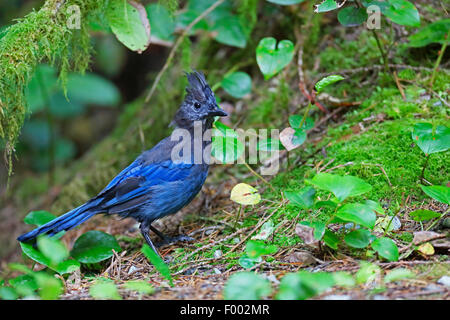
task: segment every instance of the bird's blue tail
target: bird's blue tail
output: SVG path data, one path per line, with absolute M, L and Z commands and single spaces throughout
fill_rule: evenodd
M 97 203 L 90 201 L 66 213 L 43 225 L 33 230 L 18 237 L 17 240 L 21 242 L 28 242 L 32 241 L 41 234 L 47 234 L 48 236 L 52 236 L 64 230 L 65 231 L 69 230 L 77 226 L 90 218 L 100 212 L 96 207 Z

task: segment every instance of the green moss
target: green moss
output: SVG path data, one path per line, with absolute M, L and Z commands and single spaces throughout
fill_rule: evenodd
M 32 12 L 7 29 L 6 33 L 0 40 L 0 70 L 2 70 L 2 78 L 0 82 L 0 138 L 5 140 L 6 158 L 9 162 L 9 173 L 13 172 L 11 160 L 15 144 L 27 112 L 27 102 L 25 101 L 24 90 L 36 66 L 41 62 L 45 61 L 53 65 L 58 65 L 60 69 L 60 79 L 64 87 L 67 80 L 67 75 L 70 70 L 82 72 L 87 69 L 90 59 L 91 47 L 84 16 L 97 12 L 103 5 L 103 1 L 93 0 L 86 1 L 76 0 L 65 1 L 62 5 L 60 1 L 48 0 L 40 10 Z M 81 24 L 80 29 L 70 29 L 67 23 L 73 13 L 66 9 L 72 5 L 76 5 L 80 8 L 81 16 Z

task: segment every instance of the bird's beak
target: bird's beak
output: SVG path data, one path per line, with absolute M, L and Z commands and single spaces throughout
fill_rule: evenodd
M 216 105 L 215 108 L 208 113 L 208 116 L 219 116 L 221 117 L 228 116 L 228 115 L 224 110 L 220 108 Z

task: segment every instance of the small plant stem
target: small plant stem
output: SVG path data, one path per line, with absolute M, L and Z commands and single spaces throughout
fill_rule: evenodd
M 241 217 L 242 208 L 242 204 L 240 204 L 237 217 L 236 218 L 234 225 L 234 229 L 237 229 L 237 225 Z
M 431 230 L 443 217 L 450 212 L 450 209 L 447 209 L 440 217 L 429 226 L 426 230 L 427 231 Z
M 424 179 L 424 176 L 425 170 L 427 166 L 429 159 L 430 155 L 429 154 L 426 156 L 426 160 L 424 164 L 420 178 L 420 180 Z
M 305 121 L 311 107 L 312 103 L 310 101 L 306 109 L 302 119 L 300 123 L 299 128 L 303 128 L 302 127 Z
M 265 179 L 259 174 L 255 171 L 245 162 L 244 163 L 244 164 L 251 173 L 260 179 L 269 186 L 272 190 L 272 191 L 276 193 L 276 191 L 272 185 Z
M 450 30 L 446 35 L 445 40 L 442 46 L 435 64 L 431 79 L 430 78 L 429 87 L 432 88 L 437 72 L 443 56 L 446 49 L 448 43 L 448 39 L 450 34 Z

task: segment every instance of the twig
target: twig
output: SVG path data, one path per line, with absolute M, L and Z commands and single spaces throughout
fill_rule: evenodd
M 431 79 L 430 80 L 429 87 L 432 88 L 436 74 L 443 56 L 446 49 L 448 43 L 448 39 L 450 34 L 450 30 L 445 37 L 445 40 L 442 46 L 440 52 L 439 50 L 439 55 L 436 61 L 432 75 Z
M 174 56 L 176 51 L 182 42 L 185 37 L 196 24 L 211 12 L 217 7 L 222 4 L 226 0 L 218 0 L 209 7 L 198 16 L 186 27 L 182 33 L 178 38 L 171 50 L 165 64 L 156 77 L 150 90 L 145 99 L 145 103 L 149 102 L 162 76 L 165 72 L 168 67 Z
M 270 214 L 263 220 L 258 222 L 258 223 L 252 231 L 242 240 L 229 251 L 225 254 L 227 255 L 231 253 L 243 243 L 255 232 L 266 222 L 284 205 L 286 201 L 282 201 L 278 207 Z

